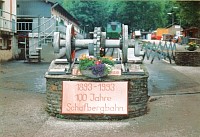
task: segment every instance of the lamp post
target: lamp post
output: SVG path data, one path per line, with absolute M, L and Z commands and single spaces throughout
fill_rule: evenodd
M 175 13 L 173 9 L 178 9 L 178 7 L 174 7 L 176 6 L 172 7 L 172 12 L 167 13 L 167 14 L 172 16 L 172 26 L 174 23 L 174 18 L 175 16 L 174 15 Z
M 174 22 L 174 13 L 170 12 L 171 13 L 167 13 L 167 14 L 172 16 L 172 21 L 171 21 L 173 26 Z
M 89 25 L 85 25 L 84 28 L 84 38 L 86 38 L 86 33 L 87 35 L 86 31 L 86 27 L 90 26 Z

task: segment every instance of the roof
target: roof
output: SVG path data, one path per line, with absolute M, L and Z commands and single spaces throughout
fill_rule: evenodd
M 56 3 L 58 1 L 56 0 L 44 0 L 42 1 L 49 2 Z
M 194 29 L 199 30 L 200 28 L 196 27 L 190 27 L 188 28 L 185 29 L 188 30 Z
M 70 20 L 77 24 L 78 26 L 80 24 L 77 19 L 68 12 L 63 6 L 59 4 L 57 0 L 42 0 L 44 1 L 51 4 L 53 8 L 58 10 L 62 12 L 64 16 L 65 16 Z
M 176 25 L 181 25 L 179 23 L 175 22 L 174 23 L 167 26 L 166 28 L 169 28 Z M 181 26 L 182 28 L 182 25 Z

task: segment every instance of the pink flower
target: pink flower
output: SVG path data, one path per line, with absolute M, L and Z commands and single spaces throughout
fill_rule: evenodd
M 97 65 L 98 65 L 102 63 L 100 60 L 99 60 L 94 63 Z

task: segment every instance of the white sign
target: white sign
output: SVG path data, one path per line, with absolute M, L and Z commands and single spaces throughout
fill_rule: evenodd
M 141 36 L 141 32 L 139 31 L 135 31 L 135 36 Z
M 70 81 L 63 81 L 62 105 L 62 114 L 124 114 L 128 115 L 128 108 L 127 110 L 128 104 L 128 82 L 90 82 Z
M 176 36 L 179 36 L 181 34 L 180 31 L 176 31 Z
M 180 25 L 175 25 L 175 28 L 179 29 L 180 27 Z

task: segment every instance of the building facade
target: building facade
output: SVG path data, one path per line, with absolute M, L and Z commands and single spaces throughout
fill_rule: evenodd
M 17 26 L 18 42 L 18 46 L 21 50 L 22 51 L 20 55 L 20 57 L 28 59 L 34 58 L 38 58 L 38 60 L 39 60 L 44 57 L 42 53 L 51 53 L 47 50 L 50 50 L 51 45 L 53 40 L 53 34 L 56 30 L 57 31 L 61 32 L 63 37 L 64 36 L 66 32 L 66 26 L 72 24 L 73 24 L 74 27 L 76 32 L 80 34 L 81 30 L 79 26 L 79 22 L 67 11 L 63 8 L 60 4 L 53 0 L 17 0 Z M 46 58 L 51 58 L 50 56 L 53 56 L 53 54 Z M 49 48 L 46 46 L 49 45 Z M 47 43 L 48 40 L 48 44 Z
M 12 59 L 13 58 L 17 55 L 18 49 L 17 49 L 15 44 L 16 42 L 15 36 L 16 32 L 16 0 L 0 0 L 0 61 Z

